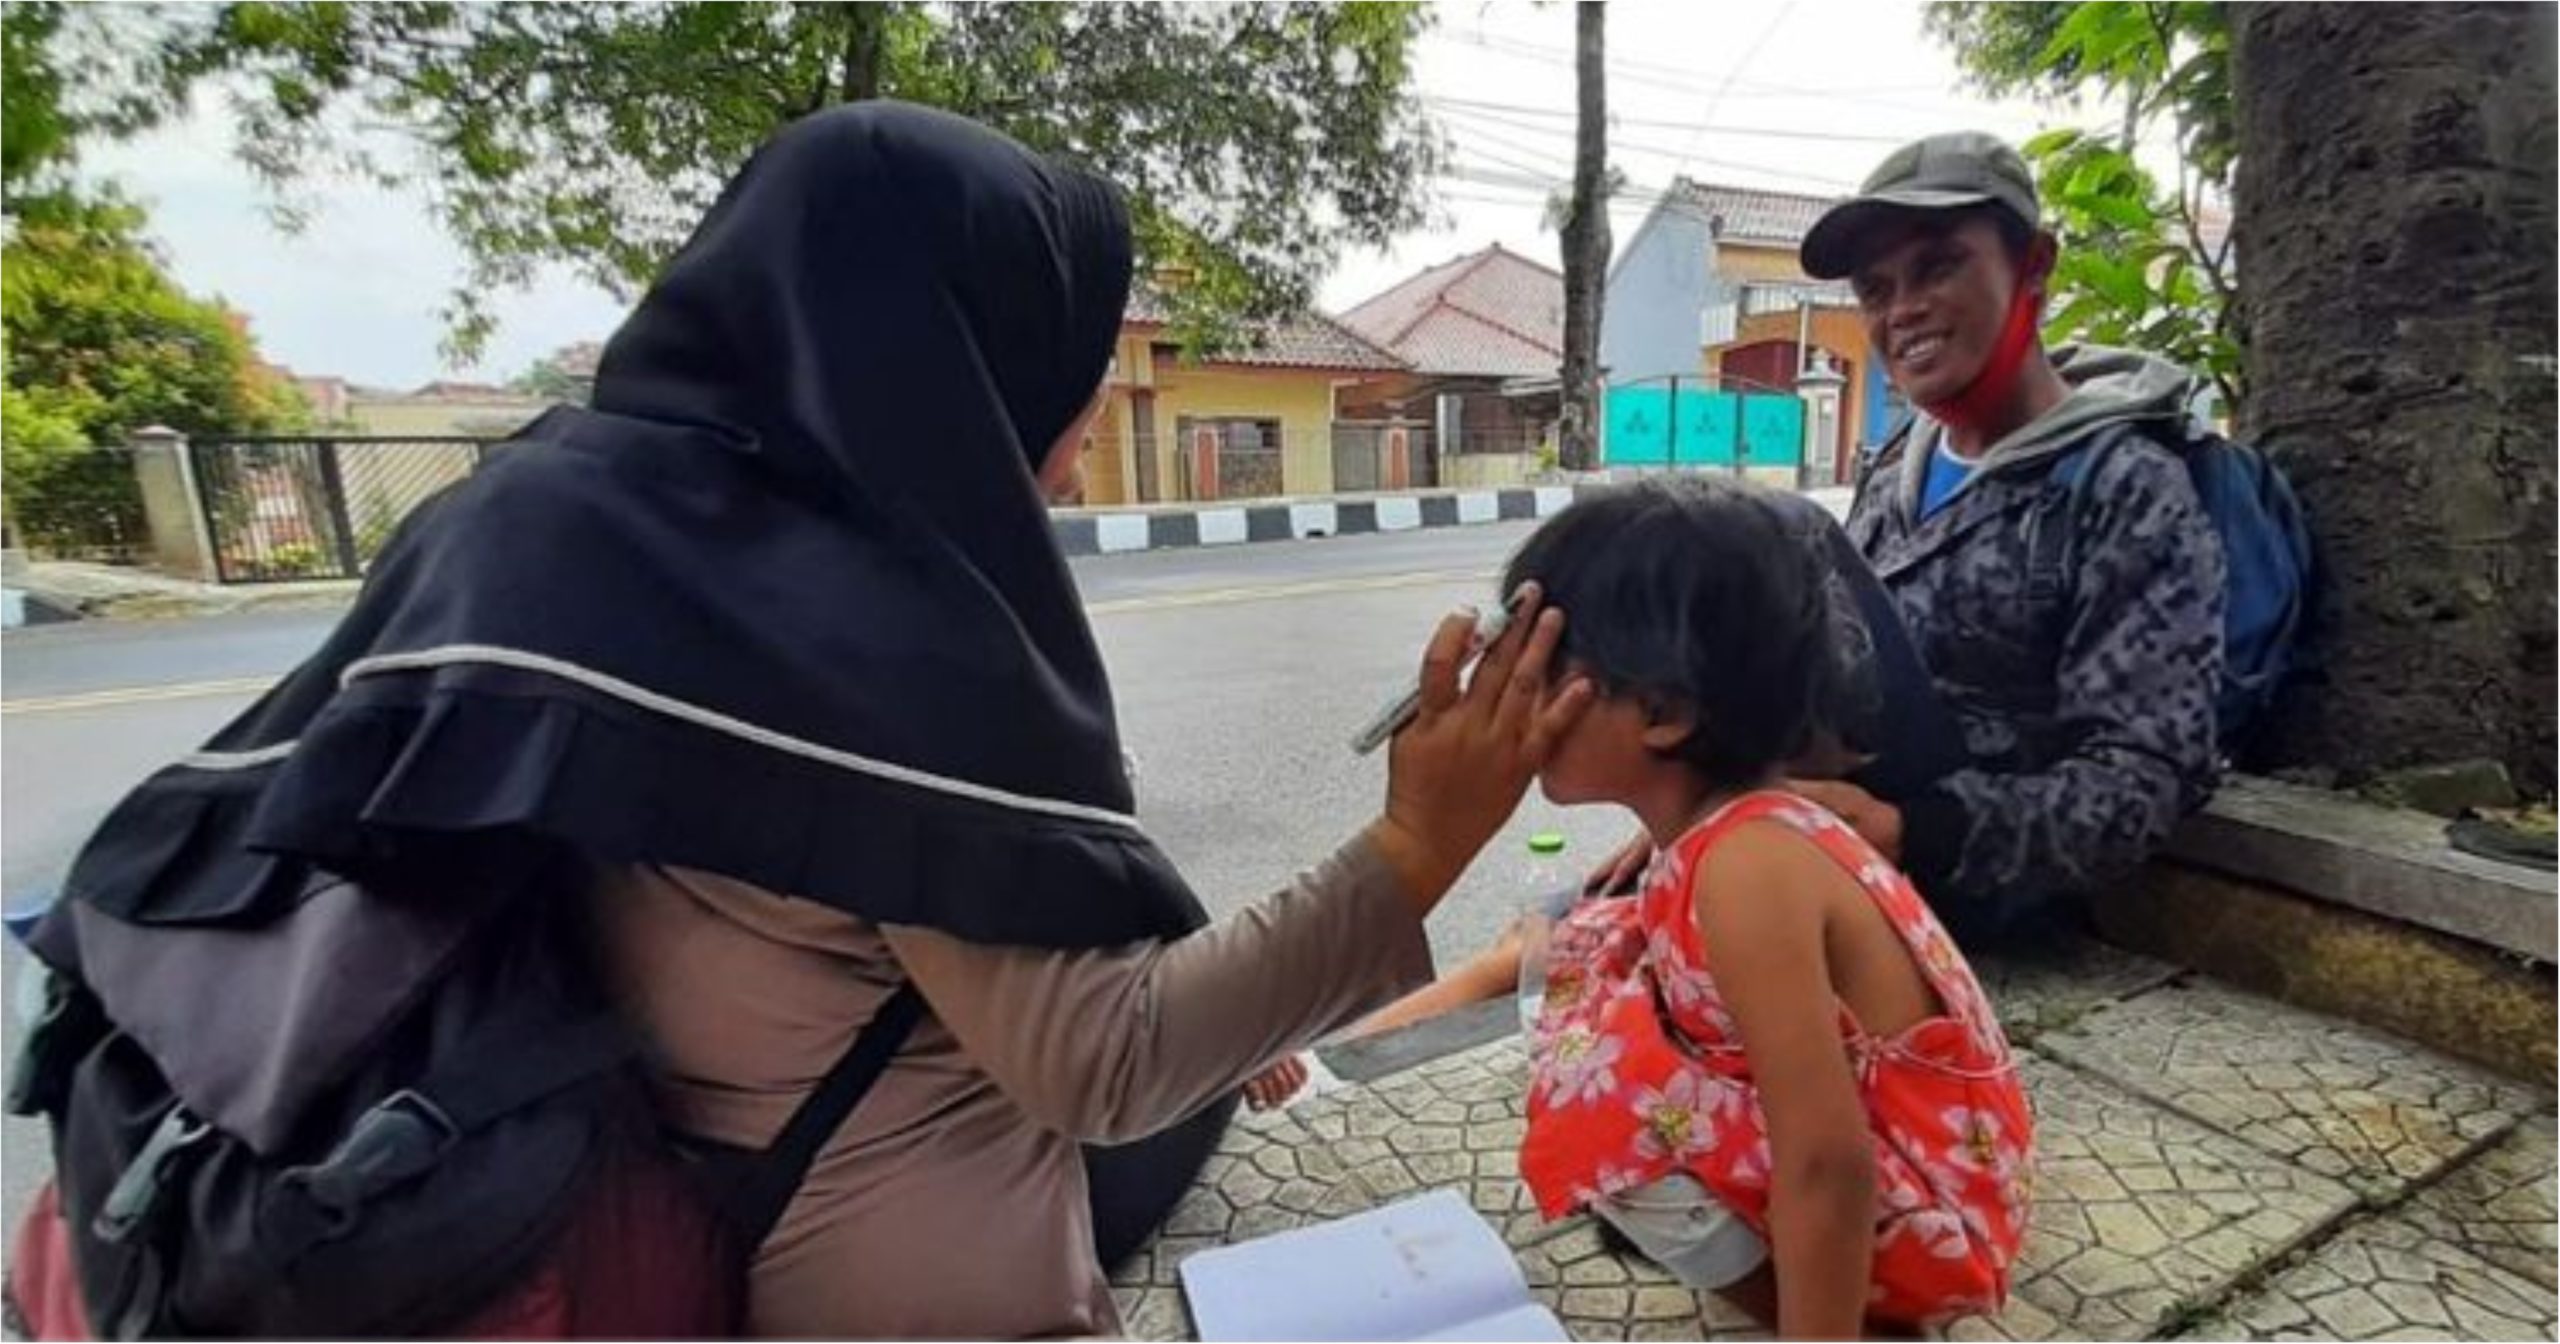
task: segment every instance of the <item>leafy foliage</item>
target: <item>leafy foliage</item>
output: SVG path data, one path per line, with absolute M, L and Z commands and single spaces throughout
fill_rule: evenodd
M 2179 202 L 2126 152 L 2102 138 L 2066 128 L 2037 137 L 2022 149 L 2036 166 L 2048 224 L 2061 245 L 2045 333 L 2053 341 L 2077 340 L 2144 350 L 2215 378 L 2227 402 L 2236 403 L 2240 389 L 2241 352 L 2229 329 L 2228 286 L 2220 261 L 2187 231 Z
M 243 319 L 218 303 L 191 297 L 170 280 L 142 237 L 140 211 L 115 199 L 85 200 L 56 193 L 41 212 L 18 219 L 0 257 L 0 342 L 5 342 L 5 477 L 12 521 L 43 545 L 102 536 L 139 537 L 140 506 L 130 470 L 115 456 L 92 451 L 155 423 L 196 435 L 269 431 L 294 426 L 306 414 L 299 393 L 257 360 Z
M 60 106 L 60 77 L 50 62 L 49 43 L 61 23 L 60 6 L 49 4 L 10 4 L 0 10 L 0 182 L 15 186 L 66 155 L 71 135 Z
M 469 261 L 449 311 L 455 350 L 476 351 L 491 329 L 482 296 L 559 262 L 626 298 L 651 279 L 728 176 L 775 128 L 829 104 L 876 95 L 936 105 L 987 121 L 1035 147 L 1085 162 L 1129 190 L 1144 264 L 1179 267 L 1193 278 L 1174 297 L 1185 333 L 1203 340 L 1234 332 L 1233 321 L 1297 309 L 1346 245 L 1381 244 L 1421 219 L 1439 144 L 1409 93 L 1413 41 L 1429 17 L 1426 7 L 1388 3 L 1023 5 L 610 3 L 468 4 L 389 0 L 363 4 L 235 3 L 172 17 L 159 39 L 160 64 L 191 77 L 218 70 L 242 77 L 242 140 L 254 165 L 280 186 L 332 167 L 418 185 Z M 354 129 L 357 117 L 394 130 L 392 139 Z
M 1952 48 L 1975 85 L 1996 96 L 2030 92 L 2049 99 L 2104 98 L 2123 109 L 2111 135 L 2073 126 L 2050 131 L 2025 145 L 2063 251 L 2046 335 L 2053 340 L 2091 340 L 2146 349 L 2212 376 L 2235 406 L 2245 389 L 2244 354 L 2236 338 L 2233 309 L 2237 280 L 2226 243 L 2209 235 L 2207 201 L 2226 196 L 2236 149 L 2227 20 L 2220 4 L 2095 0 L 2091 3 L 1970 3 L 1944 0 L 1929 7 L 1928 29 Z M 2173 131 L 2179 160 L 2175 181 L 2162 182 L 2133 160 L 2137 136 L 2164 119 Z
M 144 37 L 163 21 L 166 5 L 75 5 L 42 0 L 10 0 L 0 6 L 0 192 L 12 217 L 40 210 L 68 193 L 67 175 L 82 141 L 99 136 L 122 136 L 146 129 L 182 108 L 197 71 Z
M 592 392 L 591 355 L 588 372 L 575 372 L 564 363 L 568 356 L 579 352 L 573 347 L 536 360 L 507 384 L 512 391 L 553 401 L 585 405 Z

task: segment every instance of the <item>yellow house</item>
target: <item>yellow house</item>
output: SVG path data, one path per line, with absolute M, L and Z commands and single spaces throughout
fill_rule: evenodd
M 1108 505 L 1325 494 L 1334 491 L 1334 426 L 1343 395 L 1405 373 L 1405 363 L 1320 313 L 1276 323 L 1261 330 L 1251 346 L 1188 362 L 1167 336 L 1165 310 L 1144 291 L 1132 296 L 1108 377 L 1108 398 L 1087 439 L 1085 504 Z

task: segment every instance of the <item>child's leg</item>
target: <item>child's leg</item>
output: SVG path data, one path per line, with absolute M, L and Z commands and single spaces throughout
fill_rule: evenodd
M 1647 1258 L 1693 1289 L 1729 1293 L 1756 1274 L 1765 1278 L 1771 1253 L 1762 1238 L 1711 1193 L 1704 1184 L 1684 1171 L 1676 1170 L 1660 1178 L 1595 1203 L 1593 1212 Z
M 1370 1035 L 1417 1022 L 1479 1002 L 1499 998 L 1517 991 L 1524 941 L 1516 922 L 1492 946 L 1424 987 L 1398 999 L 1352 1027 L 1346 1034 L 1353 1037 Z
M 1743 1311 L 1764 1328 L 1774 1331 L 1777 1325 L 1779 1300 L 1773 1265 L 1764 1263 L 1741 1280 L 1715 1291 L 1719 1296 Z

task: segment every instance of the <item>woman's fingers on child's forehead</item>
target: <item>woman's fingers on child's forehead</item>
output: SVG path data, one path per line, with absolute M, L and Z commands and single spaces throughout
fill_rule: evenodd
M 1543 680 L 1566 623 L 1566 616 L 1561 610 L 1550 608 L 1539 613 L 1530 630 L 1515 666 L 1515 673 L 1536 680 Z

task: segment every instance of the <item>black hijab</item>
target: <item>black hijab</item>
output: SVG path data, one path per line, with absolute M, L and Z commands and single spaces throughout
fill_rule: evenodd
M 1136 825 L 1104 671 L 1035 486 L 1038 459 L 1078 415 L 1103 377 L 1130 282 L 1130 227 L 1113 190 L 959 117 L 879 102 L 817 114 L 779 133 L 738 175 L 604 353 L 592 409 L 549 412 L 473 477 L 418 511 L 380 558 L 360 600 L 322 650 L 195 755 L 158 773 L 118 807 L 75 865 L 66 894 L 131 919 L 192 922 L 275 909 L 337 874 L 422 888 L 492 877 L 535 841 L 602 862 L 653 862 L 714 871 L 884 922 L 930 925 L 978 941 L 1083 947 L 1181 933 L 1203 921 L 1197 900 Z

